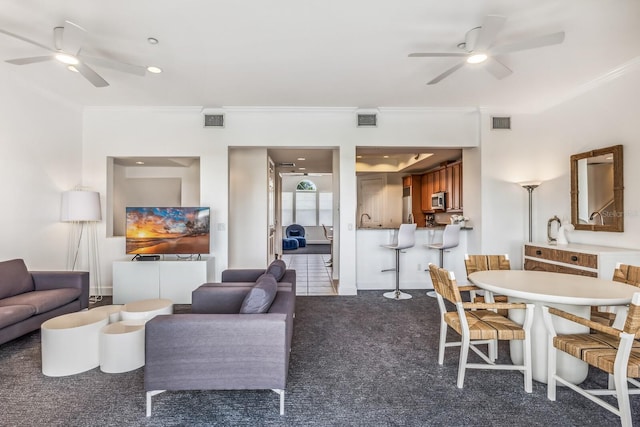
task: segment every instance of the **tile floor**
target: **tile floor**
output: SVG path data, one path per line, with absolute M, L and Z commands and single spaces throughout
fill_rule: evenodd
M 332 274 L 332 268 L 326 266 L 326 262 L 330 259 L 331 255 L 327 254 L 302 254 L 300 255 L 283 255 L 283 259 L 289 268 L 296 270 L 296 295 L 301 296 L 320 296 L 337 295 L 331 276 Z

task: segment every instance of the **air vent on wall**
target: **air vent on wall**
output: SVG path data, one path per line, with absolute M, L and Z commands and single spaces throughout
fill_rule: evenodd
M 357 116 L 357 126 L 360 127 L 376 127 L 377 125 L 377 116 L 376 114 L 366 113 L 359 113 Z
M 492 117 L 492 129 L 496 130 L 500 129 L 504 129 L 509 130 L 511 129 L 510 118 L 511 117 L 494 117 L 496 116 Z
M 208 127 L 223 128 L 224 126 L 224 114 L 205 114 L 204 117 L 204 127 Z

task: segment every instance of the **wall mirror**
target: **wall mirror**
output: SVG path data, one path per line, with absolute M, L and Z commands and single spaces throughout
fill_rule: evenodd
M 623 184 L 623 149 L 622 144 L 610 147 L 599 149 L 577 154 L 571 156 L 571 212 L 572 222 L 576 230 L 622 232 L 624 227 Z

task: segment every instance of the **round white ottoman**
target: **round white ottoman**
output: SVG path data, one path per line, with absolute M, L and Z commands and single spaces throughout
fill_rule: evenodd
M 144 366 L 145 362 L 145 335 L 144 320 L 126 320 L 113 323 L 103 327 L 100 333 L 100 370 L 107 373 L 119 373 L 131 371 Z
M 41 341 L 42 371 L 45 376 L 65 376 L 80 373 L 95 368 L 99 366 L 99 333 L 102 327 L 108 324 L 108 316 L 101 312 L 81 311 L 83 312 L 71 313 L 53 318 L 41 324 Z
M 121 312 L 121 320 L 143 320 L 147 321 L 159 314 L 173 314 L 173 304 L 171 300 L 167 299 L 146 299 L 148 300 L 135 301 L 124 305 Z

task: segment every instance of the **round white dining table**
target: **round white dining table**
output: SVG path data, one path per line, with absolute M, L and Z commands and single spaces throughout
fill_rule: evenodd
M 586 318 L 590 317 L 591 306 L 625 306 L 629 304 L 634 293 L 640 291 L 637 287 L 614 281 L 584 276 L 540 271 L 512 270 L 492 270 L 475 272 L 469 275 L 469 280 L 478 287 L 496 294 L 507 295 L 509 302 L 526 302 L 535 304 L 534 317 L 531 331 L 532 349 L 532 371 L 533 379 L 547 384 L 547 357 L 548 339 L 542 316 L 542 305 L 554 307 Z M 588 372 L 587 364 L 563 352 L 558 352 L 557 365 L 558 374 L 577 385 L 586 379 Z M 583 333 L 588 332 L 588 328 L 555 316 L 553 322 L 558 334 Z M 514 364 L 522 364 L 522 342 L 510 341 L 511 358 Z M 509 310 L 509 318 L 522 324 L 524 317 L 524 310 Z M 619 314 L 626 313 L 626 310 L 618 310 Z

